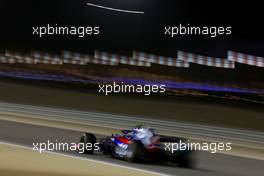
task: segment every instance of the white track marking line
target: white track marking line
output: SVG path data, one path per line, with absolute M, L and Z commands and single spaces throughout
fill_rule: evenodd
M 144 12 L 143 11 L 139 11 L 127 10 L 115 8 L 108 7 L 95 4 L 91 3 L 86 3 L 87 6 L 91 6 L 104 9 L 115 11 L 120 12 L 126 13 L 139 14 L 144 14 Z
M 133 171 L 143 172 L 156 175 L 165 176 L 172 176 L 170 175 L 169 175 L 157 172 L 141 169 L 133 167 L 130 167 L 122 165 L 112 163 L 104 161 L 100 161 L 95 159 L 86 158 L 75 156 L 65 154 L 49 151 L 43 151 L 43 153 L 47 153 L 56 155 L 70 158 L 83 160 L 85 161 L 89 161 L 94 162 L 100 164 L 108 165 L 111 166 L 118 167 L 126 169 L 135 170 Z M 32 150 L 34 152 L 38 152 L 36 151 L 35 151 L 30 147 L 23 145 L 12 143 L 0 141 L 0 145 L 2 144 L 24 149 Z M 173 175 L 176 176 L 180 176 L 178 175 Z

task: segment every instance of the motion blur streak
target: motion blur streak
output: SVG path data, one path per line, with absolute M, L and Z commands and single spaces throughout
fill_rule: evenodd
M 102 84 L 106 84 L 115 82 L 127 84 L 131 84 L 135 85 L 137 84 L 142 85 L 146 84 L 155 85 L 166 85 L 166 89 L 178 90 L 183 89 L 197 90 L 213 92 L 225 92 L 234 93 L 255 94 L 264 94 L 264 90 L 260 89 L 249 89 L 237 87 L 227 87 L 215 85 L 207 83 L 182 82 L 171 81 L 165 80 L 156 81 L 152 81 L 141 79 L 131 79 L 120 77 L 114 77 L 110 78 L 106 77 L 88 76 L 88 75 L 84 78 L 75 77 L 62 74 L 57 74 L 28 72 L 24 72 L 14 71 L 8 72 L 0 71 L 0 76 L 8 77 L 12 77 L 16 78 L 33 80 L 54 81 L 58 82 L 77 83 L 85 83 L 83 84 L 89 83 L 98 84 L 98 83 Z
M 140 11 L 125 10 L 121 9 L 114 8 L 103 6 L 98 5 L 90 3 L 86 3 L 86 5 L 95 7 L 109 10 L 121 12 L 127 13 L 138 14 L 144 14 L 144 12 Z

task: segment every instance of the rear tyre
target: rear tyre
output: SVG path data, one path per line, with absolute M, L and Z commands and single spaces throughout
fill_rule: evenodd
M 193 168 L 193 162 L 194 162 L 192 157 L 191 156 L 192 154 L 191 153 L 193 152 L 187 151 L 183 153 L 178 156 L 178 163 L 180 167 L 187 168 Z
M 93 154 L 94 150 L 94 146 L 96 142 L 96 138 L 94 134 L 89 133 L 86 133 L 82 134 L 82 135 L 80 140 L 81 141 L 79 142 L 84 144 L 84 154 Z M 90 147 L 85 147 L 87 146 L 92 146 Z

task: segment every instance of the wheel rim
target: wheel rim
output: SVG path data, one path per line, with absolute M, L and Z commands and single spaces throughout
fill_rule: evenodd
M 126 156 L 127 158 L 131 158 L 133 155 L 133 151 L 132 150 L 128 148 L 127 151 Z

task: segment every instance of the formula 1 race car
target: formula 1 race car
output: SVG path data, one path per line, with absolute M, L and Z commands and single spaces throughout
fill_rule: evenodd
M 135 162 L 141 160 L 154 160 L 159 162 L 171 164 L 175 164 L 181 167 L 187 167 L 189 168 L 193 166 L 191 151 L 185 150 L 177 150 L 172 152 L 169 148 L 170 144 L 176 144 L 180 142 L 186 141 L 186 139 L 179 138 L 175 137 L 164 136 L 155 134 L 153 129 L 145 128 L 135 128 L 131 130 L 122 130 L 120 134 L 113 134 L 97 141 L 96 136 L 90 133 L 84 133 L 81 137 L 80 142 L 85 144 L 89 143 L 92 148 L 84 151 L 85 154 L 93 154 L 94 151 L 98 151 L 106 155 L 109 155 L 113 157 L 120 158 L 124 159 L 129 162 Z M 96 146 L 98 150 L 94 150 Z

